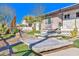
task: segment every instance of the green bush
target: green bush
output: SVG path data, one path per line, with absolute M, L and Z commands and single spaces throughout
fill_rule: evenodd
M 65 35 L 61 36 L 62 38 L 68 40 L 66 39 L 70 39 L 70 37 L 68 36 L 63 36 Z
M 40 31 L 33 30 L 28 32 L 27 33 L 27 34 L 32 35 L 34 35 L 36 33 L 40 33 Z
M 79 48 L 79 39 L 78 39 L 74 41 L 74 46 L 78 48 Z
M 27 34 L 32 35 L 34 35 L 34 31 L 31 31 L 27 32 Z
M 2 38 L 6 39 L 12 37 L 16 35 L 12 34 L 5 34 L 7 35 L 3 35 Z
M 22 27 L 26 27 L 26 25 L 22 24 L 19 25 Z
M 19 32 L 19 30 L 18 29 L 14 29 L 14 32 L 13 33 L 15 34 Z

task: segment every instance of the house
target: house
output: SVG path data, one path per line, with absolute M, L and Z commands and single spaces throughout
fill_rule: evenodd
M 22 24 L 28 26 L 28 21 L 27 23 L 25 19 L 24 21 L 23 19 Z
M 47 14 L 42 15 L 42 16 L 46 16 L 45 17 L 42 22 L 41 24 L 41 28 L 42 32 L 44 30 L 51 30 L 49 29 L 54 30 L 58 28 L 60 23 L 62 24 L 61 30 L 64 31 L 71 31 L 75 26 L 75 19 L 76 21 L 76 25 L 79 31 L 79 4 L 73 4 L 73 5 L 62 8 L 54 11 Z
M 25 27 L 23 27 L 23 30 L 33 30 L 33 29 L 37 31 L 39 31 L 40 30 L 40 25 L 39 22 L 37 21 L 37 18 L 35 16 L 27 16 L 30 21 L 28 22 L 28 21 L 24 20 L 22 22 L 23 25 L 25 25 Z M 29 26 L 29 22 L 31 22 L 32 21 L 32 25 L 31 26 Z M 33 19 L 31 20 L 30 17 Z M 33 21 L 35 21 L 34 23 Z M 34 20 L 32 21 L 32 20 Z
M 22 23 L 22 25 L 24 25 L 22 28 L 23 31 L 31 31 L 32 29 L 32 27 L 29 27 L 28 21 L 27 23 L 26 20 L 23 20 Z

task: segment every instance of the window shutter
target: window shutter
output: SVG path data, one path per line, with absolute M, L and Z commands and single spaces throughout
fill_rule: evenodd
M 51 19 L 52 18 L 48 17 L 48 24 L 51 24 Z

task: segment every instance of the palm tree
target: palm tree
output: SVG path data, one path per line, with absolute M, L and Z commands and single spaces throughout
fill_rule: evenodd
M 29 23 L 29 27 L 30 25 L 31 27 L 34 22 L 35 21 L 33 16 L 26 16 L 25 15 L 24 20 L 27 20 L 25 21 Z
M 41 29 L 41 23 L 44 17 L 45 16 L 41 16 L 44 14 L 45 7 L 40 3 L 38 4 L 36 4 L 36 9 L 35 7 L 31 13 L 33 15 L 35 15 L 35 20 L 34 20 L 37 25 L 39 22 L 39 24 L 38 28 Z M 36 27 L 37 27 L 37 26 L 36 25 Z

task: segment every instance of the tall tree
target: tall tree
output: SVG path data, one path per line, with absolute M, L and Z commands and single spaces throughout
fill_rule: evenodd
M 40 3 L 38 4 L 36 4 L 36 9 L 35 7 L 31 13 L 34 15 L 35 15 L 35 22 L 39 22 L 37 24 L 39 23 L 39 26 L 35 26 L 38 27 L 41 29 L 41 21 L 42 21 L 44 17 L 40 15 L 43 15 L 45 10 L 45 7 Z
M 6 22 L 9 27 L 12 20 L 15 15 L 15 10 L 10 7 L 6 5 L 0 5 L 0 16 L 1 14 L 0 18 L 0 22 L 3 22 L 1 23 Z M 4 18 L 1 18 L 2 17 Z
M 4 26 L 4 23 L 6 23 L 9 27 L 11 22 L 12 21 L 14 16 L 15 16 L 15 12 L 12 8 L 5 5 L 0 5 L 0 25 L 2 22 L 2 28 L 4 28 L 0 30 L 0 32 L 3 32 L 1 31 L 7 28 Z M 0 38 L 5 42 L 6 46 L 8 46 L 9 51 L 9 55 L 12 55 L 13 51 L 12 48 L 6 40 L 7 39 L 5 39 L 2 37 L 0 37 Z M 1 36 L 2 33 L 0 33 L 0 36 Z M 16 21 L 12 22 L 15 23 L 15 22 Z
M 11 27 L 16 27 L 16 17 L 15 15 L 11 23 Z
M 1 15 L 0 16 L 0 23 L 1 23 L 4 17 Z
M 32 16 L 26 16 L 25 15 L 24 20 L 26 20 L 26 22 L 28 22 L 30 26 L 31 26 L 34 21 L 34 17 Z

